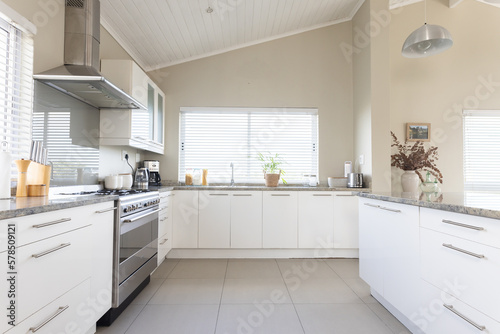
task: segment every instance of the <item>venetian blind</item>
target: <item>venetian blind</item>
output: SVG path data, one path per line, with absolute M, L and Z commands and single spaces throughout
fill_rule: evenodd
M 303 174 L 318 174 L 318 110 L 301 108 L 181 108 L 180 115 L 179 181 L 183 182 L 187 168 L 208 168 L 209 182 L 214 183 L 228 183 L 231 179 L 231 172 L 230 163 L 234 163 L 234 178 L 236 183 L 264 183 L 262 167 L 257 158 L 258 153 L 275 155 L 277 153 L 287 162 L 282 167 L 285 171 L 284 179 L 289 183 L 295 184 L 303 182 Z
M 470 191 L 476 190 L 485 191 L 489 190 L 500 191 L 500 111 L 474 110 L 468 110 L 463 112 L 464 156 L 464 189 Z
M 32 79 L 33 69 L 33 39 L 29 33 L 21 30 L 10 22 L 0 17 L 0 126 L 0 141 L 7 141 L 14 160 L 24 158 L 28 158 L 31 136 L 31 119 L 33 96 L 33 83 Z M 18 173 L 14 164 L 11 171 L 14 178 Z

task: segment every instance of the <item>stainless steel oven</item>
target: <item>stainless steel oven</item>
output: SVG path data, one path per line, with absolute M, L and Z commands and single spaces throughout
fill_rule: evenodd
M 97 324 L 101 325 L 110 325 L 139 292 L 149 283 L 150 275 L 156 268 L 157 264 L 159 197 L 159 192 L 131 192 L 120 196 L 118 202 L 119 211 L 115 218 L 114 255 L 113 268 L 112 301 L 112 307 Z

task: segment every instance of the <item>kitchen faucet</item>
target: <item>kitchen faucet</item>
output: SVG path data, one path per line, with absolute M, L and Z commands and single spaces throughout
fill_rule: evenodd
M 230 166 L 232 171 L 231 174 L 231 184 L 229 185 L 234 186 L 234 163 L 232 162 L 231 161 Z

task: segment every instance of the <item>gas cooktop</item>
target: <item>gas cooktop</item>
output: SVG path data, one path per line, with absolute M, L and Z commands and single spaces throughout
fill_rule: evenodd
M 135 189 L 127 189 L 115 190 L 101 189 L 103 190 L 93 191 L 84 191 L 68 193 L 59 193 L 58 195 L 74 196 L 89 195 L 111 195 L 124 196 L 145 193 L 150 192 L 153 190 L 145 189 L 147 190 Z

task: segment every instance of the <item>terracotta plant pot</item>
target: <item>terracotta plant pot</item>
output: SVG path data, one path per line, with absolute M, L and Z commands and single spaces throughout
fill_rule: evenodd
M 277 187 L 280 179 L 281 169 L 280 172 L 276 174 L 271 174 L 264 172 L 265 185 L 268 187 Z

